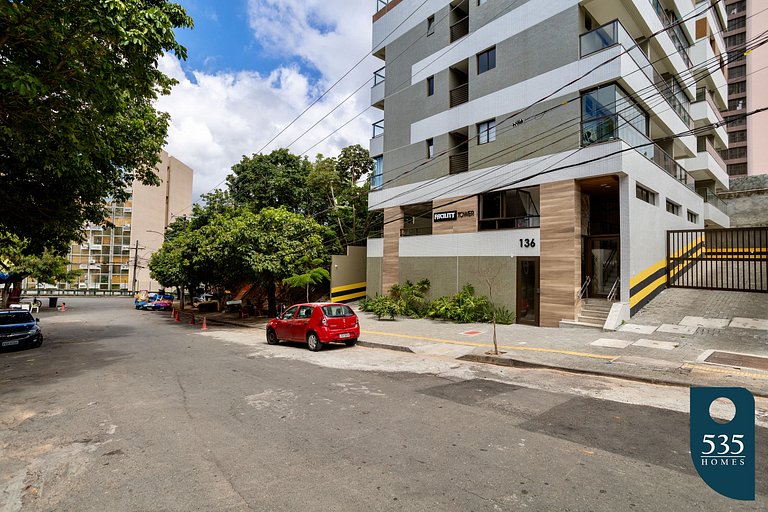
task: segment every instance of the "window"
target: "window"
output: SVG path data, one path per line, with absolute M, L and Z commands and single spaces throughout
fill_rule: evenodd
M 427 18 L 427 36 L 434 34 L 435 29 L 434 24 L 435 26 L 435 17 L 436 16 L 432 15 Z
M 745 108 L 745 103 L 746 103 L 745 99 L 741 98 L 743 99 L 733 99 L 729 101 L 729 104 L 728 109 L 732 111 L 733 110 L 741 110 Z
M 680 205 L 678 205 L 668 200 L 666 202 L 666 211 L 675 215 L 679 216 L 681 208 Z
M 728 133 L 729 143 L 746 142 L 747 138 L 747 132 L 743 130 L 744 131 L 736 131 Z
M 744 77 L 746 74 L 746 68 L 745 64 L 740 66 L 730 67 L 728 69 L 728 76 L 729 78 L 733 78 Z
M 426 79 L 427 87 L 427 96 L 431 96 L 434 95 L 435 89 L 435 81 L 434 76 L 431 76 Z
M 294 316 L 298 307 L 299 306 L 293 306 L 284 312 L 283 317 L 283 319 L 288 320 L 293 319 Z
M 689 210 L 687 210 L 687 220 L 690 222 L 694 223 L 698 223 L 698 214 Z
M 374 158 L 374 166 L 373 173 L 371 179 L 371 189 L 375 190 L 382 186 L 383 164 L 383 156 L 378 156 Z
M 495 119 L 478 124 L 477 128 L 478 130 L 478 144 L 485 144 L 496 140 L 496 123 Z
M 493 47 L 477 55 L 478 74 L 481 74 L 492 69 L 496 68 L 496 49 L 497 48 Z
M 616 84 L 609 84 L 587 92 L 583 93 L 581 98 L 582 108 L 582 145 L 586 145 L 614 140 L 618 138 L 625 138 L 631 141 L 637 140 L 641 135 L 648 137 L 648 115 Z M 640 152 L 645 154 L 641 147 Z
M 477 3 L 478 6 L 485 4 L 488 1 L 486 0 L 478 0 Z
M 737 82 L 728 85 L 728 94 L 731 95 L 741 94 L 746 93 L 746 82 Z
M 725 38 L 726 49 L 730 49 L 738 45 L 744 45 L 746 42 L 746 33 L 741 33 L 743 34 L 739 34 Z
M 645 188 L 637 184 L 636 189 L 636 197 L 639 199 L 652 205 L 656 205 L 656 194 Z
M 729 31 L 734 30 L 740 28 L 744 28 L 746 25 L 746 17 L 742 17 L 734 18 L 729 17 L 727 30 Z
M 735 147 L 723 152 L 723 158 L 726 160 L 736 159 L 747 158 L 747 147 Z
M 746 175 L 748 171 L 747 168 L 747 164 L 732 164 L 727 166 L 727 171 L 728 175 L 733 176 Z
M 487 193 L 480 196 L 480 209 L 479 230 L 486 230 L 509 229 L 537 227 L 541 224 L 537 205 L 532 193 L 537 194 L 537 189 L 518 189 Z
M 433 139 L 429 138 L 431 139 L 427 139 L 426 143 L 427 153 L 427 158 L 430 159 L 434 157 L 434 143 Z

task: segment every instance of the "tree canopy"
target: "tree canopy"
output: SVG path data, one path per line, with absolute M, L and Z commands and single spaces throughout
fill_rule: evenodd
M 19 0 L 0 3 L 0 229 L 29 240 L 26 250 L 39 253 L 48 247 L 63 251 L 71 240 L 78 239 L 85 222 L 103 223 L 105 216 L 103 205 L 106 199 L 125 200 L 134 178 L 151 185 L 159 182 L 154 170 L 167 135 L 168 115 L 157 112 L 151 104 L 159 95 L 169 93 L 174 81 L 157 69 L 157 61 L 166 51 L 185 59 L 187 51 L 175 40 L 174 29 L 192 27 L 192 21 L 180 5 L 164 0 Z

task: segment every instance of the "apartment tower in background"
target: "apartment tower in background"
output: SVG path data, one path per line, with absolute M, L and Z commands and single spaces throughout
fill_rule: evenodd
M 728 108 L 722 113 L 728 119 L 768 106 L 768 47 L 764 46 L 749 52 L 750 42 L 768 30 L 768 14 L 766 2 L 757 0 L 725 0 L 725 6 L 728 18 L 725 41 L 728 58 Z M 768 138 L 768 112 L 736 120 L 728 125 L 729 149 L 723 153 L 727 166 L 728 174 L 732 176 L 742 176 L 768 173 L 768 146 L 765 142 Z

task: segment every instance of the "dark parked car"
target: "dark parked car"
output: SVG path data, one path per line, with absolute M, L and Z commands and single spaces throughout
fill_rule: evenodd
M 21 347 L 38 347 L 42 345 L 43 341 L 43 334 L 38 324 L 38 320 L 33 317 L 30 312 L 21 310 L 0 310 L 0 348 Z
M 267 328 L 267 343 L 276 344 L 281 340 L 306 342 L 312 351 L 317 351 L 321 349 L 323 344 L 335 342 L 344 343 L 348 346 L 353 346 L 359 337 L 360 329 L 358 319 L 353 310 L 347 305 L 338 303 L 306 303 L 292 306 L 283 313 L 269 322 Z

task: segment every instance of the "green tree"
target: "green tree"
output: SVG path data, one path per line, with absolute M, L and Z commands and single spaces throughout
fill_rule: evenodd
M 152 105 L 158 95 L 169 93 L 174 81 L 158 70 L 157 61 L 167 51 L 185 59 L 187 51 L 175 41 L 174 29 L 192 27 L 192 21 L 180 5 L 164 0 L 28 0 L 0 2 L 0 199 L 0 229 L 29 240 L 26 252 L 41 254 L 46 247 L 62 251 L 70 241 L 79 238 L 81 227 L 88 221 L 101 224 L 106 216 L 102 206 L 107 197 L 119 201 L 127 199 L 127 190 L 135 178 L 150 185 L 159 183 L 154 168 L 167 134 L 168 116 L 157 112 Z
M 306 301 L 310 301 L 309 287 L 331 279 L 330 273 L 323 266 L 324 262 L 320 257 L 310 261 L 305 255 L 299 260 L 299 264 L 306 265 L 305 272 L 283 279 L 283 283 L 293 288 L 306 288 Z

